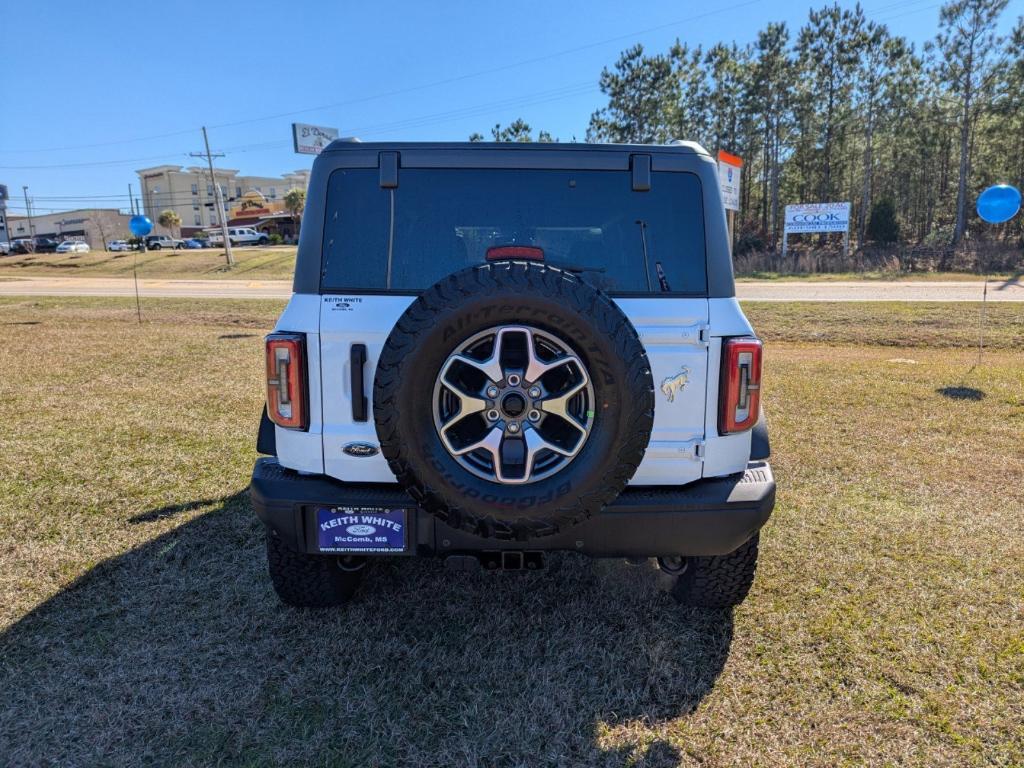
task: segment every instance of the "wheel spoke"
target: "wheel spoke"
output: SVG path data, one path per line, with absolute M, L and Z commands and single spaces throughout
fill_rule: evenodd
M 568 450 L 548 441 L 542 436 L 537 428 L 533 427 L 524 433 L 524 438 L 526 446 L 526 478 L 529 478 L 533 471 L 537 455 L 543 450 L 548 450 L 560 455 L 571 458 L 578 452 L 583 442 L 582 436 L 578 441 L 574 449 Z
M 537 357 L 533 335 L 526 329 L 528 364 L 524 374 L 525 380 L 530 383 L 535 383 L 545 374 L 557 368 L 570 363 L 574 363 L 580 372 L 584 370 L 580 361 L 575 355 L 565 355 L 549 362 L 543 361 Z
M 487 407 L 486 401 L 480 397 L 478 393 L 465 390 L 462 386 L 450 380 L 448 376 L 453 365 L 457 362 L 466 362 L 471 359 L 460 356 L 452 356 L 446 363 L 439 376 L 442 385 L 458 399 L 460 404 L 459 412 L 456 417 L 445 424 L 445 429 L 468 415 L 482 411 Z
M 497 356 L 493 355 L 486 360 L 482 361 L 463 355 L 457 354 L 451 356 L 445 368 L 445 374 L 454 362 L 459 362 L 474 368 L 480 371 L 492 382 L 498 382 L 503 378 L 504 374 L 501 368 L 499 360 Z
M 528 473 L 522 480 L 505 478 L 502 471 L 501 448 L 504 438 L 504 433 L 501 427 L 493 427 L 484 438 L 474 443 L 459 449 L 449 448 L 454 456 L 460 456 L 480 450 L 487 452 L 491 456 L 495 478 L 498 482 L 507 483 L 525 482 L 528 477 Z
M 540 403 L 541 409 L 544 413 L 557 416 L 566 421 L 582 432 L 587 431 L 568 412 L 568 403 L 573 397 L 585 388 L 588 382 L 585 376 L 580 382 L 570 388 L 565 392 L 558 396 L 545 399 Z

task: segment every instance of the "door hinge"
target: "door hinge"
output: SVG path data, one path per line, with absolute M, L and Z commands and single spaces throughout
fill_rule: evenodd
M 688 441 L 651 441 L 645 454 L 646 457 L 658 459 L 673 459 L 677 460 L 686 459 L 703 462 L 705 454 L 705 443 L 702 438 Z
M 708 346 L 710 338 L 710 326 L 706 324 L 697 324 L 688 326 L 641 326 L 637 328 L 638 334 L 644 346 L 657 345 L 681 345 Z

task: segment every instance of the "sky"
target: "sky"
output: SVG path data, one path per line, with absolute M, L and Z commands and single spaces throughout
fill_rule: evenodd
M 200 126 L 208 126 L 212 151 L 226 153 L 216 164 L 249 175 L 274 175 L 311 166 L 312 157 L 293 154 L 290 127 L 294 121 L 334 127 L 365 140 L 461 140 L 519 117 L 563 140 L 584 139 L 590 114 L 605 103 L 597 85 L 602 67 L 613 64 L 620 51 L 638 42 L 650 51 L 665 51 L 674 40 L 707 47 L 719 41 L 746 44 L 770 21 L 787 21 L 793 33 L 805 22 L 809 8 L 825 4 L 779 0 L 653 1 L 649 2 L 520 0 L 513 4 L 483 0 L 440 2 L 326 2 L 179 0 L 169 3 L 63 0 L 6 0 L 0 8 L 3 66 L 0 75 L 0 182 L 10 188 L 9 214 L 24 214 L 23 184 L 39 213 L 82 207 L 128 207 L 128 183 L 138 186 L 135 170 L 165 163 L 189 166 L 201 162 L 187 153 L 203 150 Z M 919 46 L 935 34 L 940 3 L 935 0 L 862 0 L 867 15 Z M 1004 34 L 1024 11 L 1024 0 L 1012 0 L 1000 24 Z

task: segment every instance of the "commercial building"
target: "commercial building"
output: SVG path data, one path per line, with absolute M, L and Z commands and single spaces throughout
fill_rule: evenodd
M 217 211 L 215 192 L 208 168 L 162 165 L 137 171 L 141 188 L 141 204 L 147 216 L 154 222 L 155 232 L 174 235 L 158 225 L 158 218 L 164 210 L 174 210 L 181 219 L 181 235 L 186 236 L 218 226 L 226 216 L 230 225 L 255 226 L 262 231 L 277 232 L 286 235 L 293 234 L 291 218 L 284 209 L 283 199 L 288 190 L 294 188 L 307 189 L 310 171 L 300 170 L 278 177 L 244 176 L 234 169 L 214 169 L 214 177 L 221 190 L 225 210 Z
M 128 225 L 131 215 L 116 209 L 94 208 L 42 214 L 33 213 L 31 220 L 26 216 L 9 216 L 10 235 L 12 239 L 27 238 L 35 236 L 51 238 L 58 241 L 69 240 L 85 241 L 94 249 L 105 249 L 106 243 L 116 239 L 126 239 L 131 236 Z

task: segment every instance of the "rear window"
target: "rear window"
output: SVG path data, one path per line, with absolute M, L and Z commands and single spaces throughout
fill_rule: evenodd
M 593 284 L 612 293 L 706 294 L 706 268 L 701 190 L 698 178 L 690 173 L 654 172 L 649 192 L 632 191 L 629 171 L 485 169 L 402 169 L 397 189 L 381 189 L 377 169 L 336 170 L 329 179 L 324 234 L 322 290 L 421 291 L 452 272 L 485 262 L 489 247 L 526 246 L 543 249 L 544 262 L 573 270 Z

